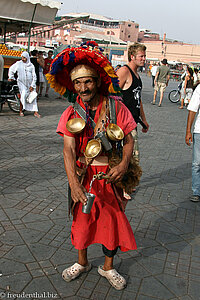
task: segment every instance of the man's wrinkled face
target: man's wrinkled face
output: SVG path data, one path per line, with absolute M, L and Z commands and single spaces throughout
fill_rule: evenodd
M 76 91 L 76 92 L 84 102 L 88 102 L 92 100 L 97 93 L 98 85 L 98 81 L 96 78 L 90 77 L 82 77 L 84 78 L 79 78 L 74 80 L 74 87 Z
M 133 60 L 135 64 L 139 67 L 140 67 L 144 66 L 146 59 L 146 52 L 144 51 L 138 51 L 136 55 L 137 56 L 133 56 L 132 54 L 131 58 L 132 62 Z

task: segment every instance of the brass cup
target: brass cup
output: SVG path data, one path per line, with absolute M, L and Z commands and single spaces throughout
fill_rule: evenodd
M 107 127 L 106 132 L 109 139 L 113 141 L 119 141 L 123 139 L 124 138 L 124 134 L 122 129 L 117 125 L 112 123 L 110 123 Z
M 75 119 L 71 119 L 66 123 L 66 127 L 69 132 L 73 134 L 77 134 L 81 132 L 85 127 L 86 124 L 84 120 L 80 118 L 73 118 Z
M 91 159 L 89 158 L 94 158 L 99 155 L 102 149 L 101 144 L 101 142 L 97 139 L 94 139 L 90 140 L 87 144 L 84 155 L 86 156 L 84 157 Z

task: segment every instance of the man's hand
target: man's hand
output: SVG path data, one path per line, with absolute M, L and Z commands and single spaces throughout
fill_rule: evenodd
M 128 168 L 129 167 L 124 164 L 125 163 L 120 163 L 120 164 L 112 168 L 107 175 L 110 177 L 107 181 L 107 183 L 114 183 L 120 181 L 122 179 Z
M 76 171 L 76 153 L 75 148 L 76 144 L 75 142 L 75 138 L 64 135 L 64 147 L 63 151 L 64 157 L 64 162 L 65 168 L 68 178 L 69 183 L 71 190 L 71 195 L 72 199 L 75 203 L 80 201 L 84 204 L 88 203 L 87 202 L 87 199 L 85 194 L 86 190 L 80 182 L 79 182 Z
M 148 131 L 149 127 L 149 125 L 146 120 L 142 122 L 146 125 L 147 129 L 142 128 L 142 132 L 145 133 Z
M 72 199 L 75 203 L 80 201 L 81 202 L 85 205 L 87 202 L 87 197 L 85 195 L 86 191 L 87 192 L 85 188 L 78 182 L 76 183 L 74 183 L 70 185 L 71 191 L 71 195 Z
M 188 146 L 191 146 L 191 144 L 193 141 L 192 135 L 191 132 L 186 132 L 185 141 Z
M 142 122 L 146 125 L 147 129 L 142 128 L 142 132 L 146 133 L 147 132 L 149 128 L 149 124 L 147 123 L 143 107 L 143 104 L 141 100 L 140 105 L 140 116 L 142 120 Z
M 193 141 L 192 132 L 191 134 L 192 129 L 191 131 L 192 125 L 193 123 L 195 118 L 196 112 L 189 110 L 187 122 L 186 132 L 185 141 L 188 146 L 190 146 Z
M 31 92 L 34 90 L 33 87 L 30 87 L 29 90 Z

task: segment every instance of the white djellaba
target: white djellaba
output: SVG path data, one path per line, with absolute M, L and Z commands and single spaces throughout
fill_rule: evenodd
M 9 68 L 9 72 L 8 75 L 9 79 L 15 80 L 14 74 L 17 72 L 17 83 L 19 88 L 20 96 L 20 100 L 23 106 L 23 109 L 27 111 L 31 111 L 38 112 L 37 100 L 37 96 L 32 103 L 27 103 L 26 99 L 30 92 L 28 88 L 33 87 L 34 91 L 36 90 L 36 76 L 35 69 L 34 65 L 30 62 L 30 57 L 27 51 L 23 52 L 21 56 L 27 58 L 27 62 L 19 61 L 18 61 Z

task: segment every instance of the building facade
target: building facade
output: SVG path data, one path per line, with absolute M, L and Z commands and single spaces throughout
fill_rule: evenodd
M 55 45 L 65 44 L 68 45 L 78 45 L 82 42 L 82 38 L 79 38 L 80 35 L 85 35 L 86 33 L 90 33 L 94 35 L 104 35 L 110 37 L 115 37 L 117 41 L 121 40 L 125 42 L 135 42 L 138 40 L 139 28 L 139 24 L 132 21 L 122 21 L 110 19 L 105 17 L 93 14 L 75 14 L 71 13 L 73 14 L 68 14 L 61 17 L 61 21 L 66 22 L 66 24 L 60 27 L 53 26 L 39 27 L 32 29 L 31 46 L 41 46 L 52 47 Z M 28 36 L 24 34 L 17 35 L 16 43 L 21 44 L 25 46 L 28 44 Z M 74 23 L 69 23 L 67 22 L 73 18 L 83 18 L 88 16 L 88 20 L 81 20 Z M 112 38 L 110 38 L 110 44 L 112 44 Z
M 166 57 L 170 61 L 177 61 L 181 63 L 200 63 L 200 45 L 194 45 L 172 40 L 166 39 L 166 33 L 161 39 L 158 33 L 154 33 L 147 29 L 139 29 L 139 24 L 133 21 L 126 21 L 114 20 L 103 16 L 86 13 L 78 13 L 80 14 L 70 13 L 59 18 L 62 22 L 62 26 L 55 25 L 42 27 L 43 26 L 37 27 L 32 29 L 31 43 L 30 45 L 35 47 L 42 46 L 55 48 L 55 46 L 64 45 L 76 46 L 81 44 L 84 40 L 96 40 L 99 44 L 105 48 L 105 51 L 108 56 L 113 49 L 111 57 L 114 66 L 117 64 L 123 64 L 127 62 L 127 48 L 130 43 L 140 42 L 146 45 L 147 49 L 147 60 L 159 61 Z M 26 46 L 28 45 L 28 36 L 24 34 L 19 34 L 16 39 L 16 43 Z

